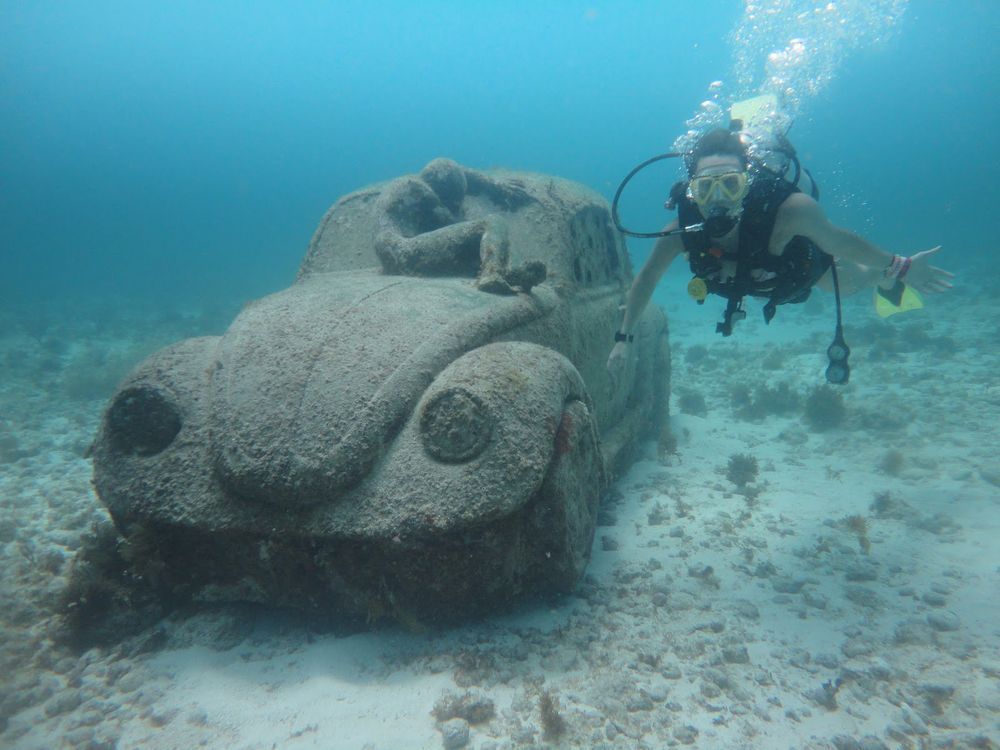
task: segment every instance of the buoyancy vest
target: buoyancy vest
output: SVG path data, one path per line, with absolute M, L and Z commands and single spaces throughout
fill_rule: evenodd
M 716 329 L 725 336 L 731 335 L 734 320 L 745 315 L 742 310 L 742 298 L 748 295 L 768 299 L 763 311 L 765 322 L 769 323 L 776 313 L 777 305 L 801 303 L 809 297 L 812 287 L 831 265 L 834 260 L 806 237 L 797 235 L 788 242 L 780 256 L 772 255 L 768 249 L 778 210 L 785 200 L 799 189 L 784 179 L 759 172 L 754 176 L 748 193 L 743 202 L 743 210 L 738 229 L 737 249 L 735 253 L 727 253 L 715 246 L 706 231 L 685 232 L 681 235 L 692 273 L 705 284 L 708 292 L 724 297 L 728 302 L 724 319 Z M 704 219 L 695 203 L 679 190 L 675 191 L 679 226 L 684 227 L 702 223 Z M 726 281 L 720 280 L 723 261 L 735 261 L 735 274 Z

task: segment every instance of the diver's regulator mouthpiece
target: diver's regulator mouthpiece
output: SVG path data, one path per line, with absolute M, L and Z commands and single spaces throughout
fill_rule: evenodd
M 670 236 L 681 234 L 706 232 L 713 237 L 721 237 L 728 233 L 735 225 L 737 219 L 728 217 L 716 217 L 668 231 L 657 233 L 657 237 Z
M 705 232 L 711 237 L 716 238 L 724 236 L 733 230 L 739 220 L 740 211 L 734 215 L 728 211 L 716 213 L 712 212 L 701 225 Z

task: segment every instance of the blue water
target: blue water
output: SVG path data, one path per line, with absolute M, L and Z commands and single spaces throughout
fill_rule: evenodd
M 997 363 L 1000 136 L 1000 0 L 839 0 L 836 8 L 906 7 L 898 23 L 807 42 L 836 52 L 818 91 L 801 92 L 790 136 L 823 190 L 822 205 L 832 219 L 898 254 L 944 245 L 935 263 L 956 272 L 955 291 L 921 311 L 880 321 L 872 312 L 870 292 L 844 302 L 853 369 L 845 426 L 818 433 L 792 407 L 819 392 L 835 320 L 829 295 L 816 294 L 763 325 L 757 300 L 730 340 L 714 335 L 725 302 L 696 306 L 684 292 L 689 270 L 676 262 L 653 297 L 671 316 L 674 455 L 637 464 L 606 501 L 585 589 L 558 611 L 541 606 L 442 636 L 379 634 L 368 642 L 322 636 L 242 613 L 159 624 L 131 646 L 68 660 L 54 643 L 53 610 L 87 529 L 108 519 L 92 489 L 89 453 L 105 404 L 135 362 L 178 339 L 225 331 L 241 303 L 289 286 L 323 213 L 339 196 L 446 156 L 475 168 L 503 167 L 555 174 L 587 184 L 609 198 L 634 164 L 671 148 L 718 80 L 732 98 L 740 52 L 761 77 L 772 43 L 742 49 L 733 34 L 748 13 L 742 0 L 480 0 L 261 2 L 8 0 L 0 3 L 0 602 L 0 745 L 27 748 L 78 745 L 163 748 L 197 735 L 212 747 L 333 743 L 371 731 L 381 748 L 398 734 L 440 748 L 430 712 L 436 685 L 474 675 L 499 696 L 516 694 L 517 711 L 504 709 L 496 731 L 516 737 L 537 724 L 528 703 L 542 688 L 562 694 L 567 715 L 620 744 L 654 727 L 644 741 L 658 747 L 689 721 L 701 727 L 700 746 L 743 747 L 757 731 L 759 747 L 817 746 L 864 728 L 890 740 L 910 711 L 924 712 L 936 747 L 974 731 L 996 735 L 997 594 Z M 679 165 L 668 160 L 639 175 L 624 198 L 627 225 L 652 232 L 673 218 L 661 205 Z M 643 695 L 662 652 L 665 666 L 681 663 L 684 677 L 652 714 L 625 707 L 630 695 Z M 752 493 L 732 490 L 725 460 L 743 454 L 760 456 L 763 477 Z M 758 419 L 740 414 L 737 393 L 775 393 L 788 386 L 789 403 Z M 801 710 L 825 678 L 846 680 L 841 711 Z M 936 632 L 929 594 L 944 592 L 959 632 Z M 788 38 L 802 35 L 794 10 L 809 0 L 753 0 L 782 11 Z M 851 517 L 872 520 L 872 554 L 847 534 Z M 734 690 L 709 702 L 710 674 L 732 673 Z M 751 664 L 719 664 L 717 654 L 746 641 Z M 803 588 L 801 600 L 766 580 L 769 568 Z M 628 240 L 636 270 L 653 241 Z M 878 651 L 831 668 L 870 639 Z M 203 646 L 229 648 L 256 626 L 246 645 L 206 657 Z M 930 696 L 955 687 L 944 713 Z M 163 660 L 145 670 L 151 646 Z M 771 729 L 790 741 L 767 744 Z M 892 499 L 882 514 L 871 498 Z M 878 580 L 851 577 L 878 568 Z
M 323 212 L 338 196 L 369 183 L 416 171 L 437 155 L 477 167 L 501 166 L 553 173 L 586 183 L 610 198 L 620 178 L 638 161 L 669 149 L 713 81 L 731 76 L 733 44 L 728 36 L 743 14 L 742 2 L 453 2 L 241 3 L 4 3 L 0 8 L 0 246 L 3 254 L 0 295 L 4 301 L 36 302 L 94 296 L 126 303 L 135 298 L 192 303 L 211 297 L 251 298 L 288 285 Z M 905 253 L 943 243 L 940 264 L 960 273 L 994 254 L 997 199 L 1000 5 L 989 0 L 913 1 L 887 42 L 847 53 L 831 83 L 805 102 L 791 133 L 805 161 L 821 181 L 829 216 L 891 250 Z M 646 182 L 628 195 L 627 218 L 653 230 L 668 219 L 657 184 Z M 631 241 L 637 264 L 648 254 L 649 243 Z M 669 185 L 672 166 L 654 179 Z

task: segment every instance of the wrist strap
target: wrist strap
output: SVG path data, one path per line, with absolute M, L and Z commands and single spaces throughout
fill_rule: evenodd
M 910 268 L 912 261 L 911 257 L 902 256 L 894 254 L 890 262 L 883 271 L 883 277 L 887 279 L 893 279 L 902 280 Z
M 902 280 L 906 275 L 911 266 L 912 260 L 910 257 L 905 257 L 903 261 L 902 267 L 899 272 L 897 276 L 897 280 Z
M 634 334 L 626 334 L 620 331 L 617 331 L 614 336 L 614 342 L 626 342 L 631 343 L 634 339 Z

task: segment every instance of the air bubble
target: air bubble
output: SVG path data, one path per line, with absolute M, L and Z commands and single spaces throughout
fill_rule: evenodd
M 809 0 L 754 0 L 745 4 L 742 18 L 730 36 L 733 59 L 733 73 L 723 95 L 721 81 L 714 81 L 708 89 L 721 105 L 709 111 L 703 104 L 688 124 L 699 131 L 718 125 L 730 103 L 759 94 L 777 95 L 785 121 L 789 122 L 800 115 L 808 99 L 816 96 L 833 80 L 847 55 L 854 51 L 882 44 L 889 39 L 908 4 L 908 0 L 841 0 L 824 4 Z

